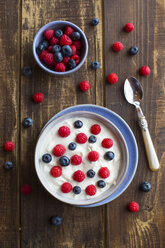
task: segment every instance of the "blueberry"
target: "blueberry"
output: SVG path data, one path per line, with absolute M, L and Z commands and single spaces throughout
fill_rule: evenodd
M 59 162 L 61 166 L 68 166 L 70 163 L 70 159 L 66 156 L 62 156 L 61 158 L 60 156 Z
M 24 128 L 25 127 L 29 127 L 33 125 L 33 120 L 30 118 L 25 118 L 23 121 Z
M 97 18 L 93 18 L 91 22 L 92 25 L 95 26 L 99 24 L 99 19 Z
M 52 47 L 52 51 L 55 52 L 60 52 L 61 50 L 61 46 L 59 45 L 55 45 Z
M 83 122 L 79 120 L 78 120 L 74 122 L 74 127 L 77 128 L 81 128 L 83 126 Z
M 132 55 L 136 55 L 138 52 L 138 47 L 134 46 L 130 48 L 129 53 Z
M 47 153 L 48 154 L 44 154 L 42 157 L 43 162 L 47 163 L 51 162 L 52 158 L 52 156 L 51 155 Z
M 63 59 L 62 53 L 60 52 L 55 52 L 54 54 L 54 58 L 56 62 L 61 62 Z
M 104 159 L 110 161 L 111 159 L 112 161 L 114 157 L 114 153 L 110 151 L 106 152 L 104 155 Z
M 48 48 L 49 44 L 49 42 L 45 40 L 44 41 L 40 41 L 40 42 L 37 48 L 37 53 L 39 54 L 44 50 L 47 48 Z
M 62 218 L 58 216 L 53 216 L 50 218 L 50 222 L 52 225 L 59 226 L 61 223 L 62 225 Z
M 69 69 L 74 69 L 76 67 L 76 63 L 75 60 L 71 59 L 69 60 L 67 66 L 68 64 Z
M 82 35 L 78 32 L 74 32 L 71 34 L 71 38 L 74 42 L 76 40 L 80 40 L 81 36 Z
M 95 175 L 96 174 L 94 170 L 91 169 L 87 171 L 87 175 L 89 178 L 93 178 Z
M 94 69 L 95 70 L 100 68 L 100 63 L 97 61 L 93 61 L 91 64 L 92 69 Z
M 55 36 L 58 38 L 62 37 L 63 33 L 64 32 L 60 29 L 55 31 Z
M 79 186 L 75 186 L 73 189 L 73 192 L 76 194 L 80 194 L 81 192 L 81 188 Z
M 151 184 L 149 182 L 145 182 L 140 185 L 140 189 L 144 192 L 149 192 L 151 189 Z
M 76 143 L 72 142 L 71 142 L 68 147 L 70 151 L 71 150 L 75 150 L 77 146 Z
M 27 66 L 26 65 L 23 69 L 23 75 L 28 77 L 32 75 L 32 71 L 31 67 Z
M 62 52 L 63 56 L 68 57 L 72 56 L 73 51 L 72 50 L 70 46 L 68 45 L 66 45 L 62 47 Z
M 95 143 L 97 140 L 97 138 L 93 135 L 91 135 L 88 140 L 90 144 L 91 143 Z
M 97 183 L 98 187 L 103 188 L 107 185 L 106 184 L 103 180 L 99 180 Z
M 8 161 L 6 163 L 5 161 L 4 168 L 7 170 L 11 170 L 13 167 L 14 166 L 12 162 Z

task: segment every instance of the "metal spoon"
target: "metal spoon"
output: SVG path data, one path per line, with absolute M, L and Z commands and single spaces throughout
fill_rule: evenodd
M 158 170 L 160 166 L 151 138 L 148 128 L 148 125 L 144 115 L 141 109 L 140 104 L 141 101 L 143 97 L 143 91 L 142 87 L 140 83 L 137 79 L 133 77 L 130 77 L 125 80 L 124 89 L 124 94 L 127 101 L 135 106 L 137 111 L 139 124 L 140 125 L 144 141 L 146 151 L 150 169 L 153 171 L 154 171 Z

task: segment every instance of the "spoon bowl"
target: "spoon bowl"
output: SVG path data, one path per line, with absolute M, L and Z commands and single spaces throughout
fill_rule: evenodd
M 142 87 L 140 83 L 137 79 L 133 77 L 130 77 L 125 80 L 124 89 L 124 94 L 127 101 L 131 104 L 136 105 L 140 105 L 140 103 L 143 97 L 143 91 Z

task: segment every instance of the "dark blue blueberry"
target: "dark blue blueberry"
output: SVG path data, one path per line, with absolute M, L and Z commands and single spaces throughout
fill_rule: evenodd
M 67 66 L 68 64 L 69 69 L 74 69 L 76 67 L 76 63 L 75 60 L 71 59 L 69 60 Z
M 73 192 L 76 194 L 80 194 L 81 192 L 81 188 L 79 186 L 75 186 L 73 189 Z
M 54 54 L 54 58 L 56 62 L 61 62 L 63 59 L 62 53 L 60 52 L 55 52 Z
M 106 184 L 103 180 L 99 180 L 97 183 L 98 187 L 103 188 L 107 185 Z
M 11 170 L 13 167 L 14 166 L 12 162 L 8 161 L 6 163 L 5 161 L 4 168 L 7 170 Z
M 70 46 L 68 45 L 66 45 L 62 47 L 62 52 L 63 56 L 68 57 L 72 56 L 73 51 L 72 50 Z
M 138 47 L 134 46 L 130 48 L 129 53 L 132 55 L 136 55 L 138 52 Z
M 59 162 L 61 166 L 68 166 L 70 163 L 70 159 L 66 156 L 62 156 L 61 158 L 60 156 Z
M 97 138 L 93 135 L 91 135 L 88 140 L 90 144 L 91 143 L 95 143 L 97 140 Z
M 53 225 L 58 226 L 62 224 L 62 218 L 58 216 L 52 216 L 50 219 L 50 223 Z
M 79 120 L 78 120 L 74 122 L 74 127 L 77 128 L 81 128 L 83 126 L 83 122 Z
M 44 154 L 42 157 L 43 162 L 47 163 L 51 162 L 52 158 L 52 156 L 51 155 L 47 153 L 48 154 Z
M 93 61 L 91 64 L 92 69 L 94 69 L 95 70 L 100 68 L 100 63 L 97 61 Z
M 91 169 L 87 171 L 87 175 L 89 178 L 93 178 L 95 175 L 96 174 L 94 170 Z
M 70 151 L 71 150 L 75 150 L 77 146 L 76 143 L 72 142 L 71 142 L 68 147 Z
M 99 24 L 99 19 L 97 18 L 93 18 L 91 22 L 92 25 L 95 26 Z
M 44 50 L 47 48 L 48 48 L 49 44 L 49 42 L 45 40 L 44 41 L 40 41 L 40 42 L 37 48 L 37 53 L 39 54 Z
M 60 29 L 55 31 L 55 36 L 58 38 L 62 37 L 63 33 L 64 32 Z
M 115 156 L 113 152 L 109 151 L 104 154 L 104 159 L 109 161 L 112 160 L 113 160 L 114 156 Z
M 151 189 L 151 184 L 149 182 L 145 182 L 140 185 L 140 189 L 144 192 L 149 192 Z
M 23 75 L 28 77 L 32 75 L 32 71 L 31 67 L 27 66 L 24 67 L 22 73 L 23 71 Z
M 80 33 L 76 31 L 77 32 L 74 32 L 71 34 L 71 38 L 73 41 L 78 40 L 80 40 L 81 36 L 81 34 Z
M 24 128 L 25 127 L 29 127 L 33 125 L 33 120 L 30 118 L 25 118 L 23 121 Z
M 60 52 L 61 50 L 61 46 L 59 45 L 55 45 L 52 47 L 52 51 L 55 52 Z

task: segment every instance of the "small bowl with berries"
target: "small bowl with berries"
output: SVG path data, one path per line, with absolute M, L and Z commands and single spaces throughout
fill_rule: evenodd
M 53 21 L 43 26 L 37 33 L 34 38 L 33 43 L 33 54 L 37 63 L 41 68 L 50 73 L 56 75 L 66 75 L 76 71 L 83 65 L 87 56 L 88 50 L 88 44 L 87 39 L 83 31 L 79 27 L 72 23 L 67 21 Z

